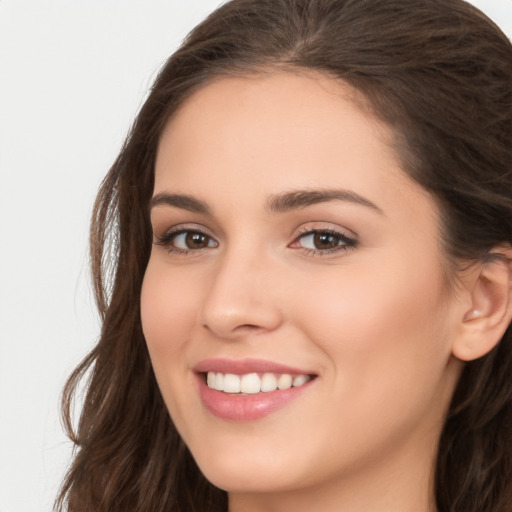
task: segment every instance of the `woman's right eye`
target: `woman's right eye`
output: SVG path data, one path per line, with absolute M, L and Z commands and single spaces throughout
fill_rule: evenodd
M 168 248 L 170 252 L 185 253 L 191 251 L 217 247 L 218 243 L 210 236 L 200 231 L 194 230 L 179 230 L 169 232 L 158 238 L 156 244 L 164 246 Z

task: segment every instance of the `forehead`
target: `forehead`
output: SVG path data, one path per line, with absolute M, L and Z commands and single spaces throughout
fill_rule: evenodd
M 235 77 L 223 78 L 204 87 L 189 97 L 168 123 L 161 137 L 156 163 L 155 192 L 171 189 L 206 197 L 215 191 L 214 199 L 223 197 L 230 201 L 235 197 L 250 199 L 287 190 L 317 187 L 350 189 L 385 202 L 394 201 L 406 189 L 414 189 L 416 193 L 426 193 L 402 171 L 393 145 L 394 133 L 362 108 L 356 92 L 343 82 L 320 75 L 307 75 L 282 72 L 274 72 L 242 78 Z

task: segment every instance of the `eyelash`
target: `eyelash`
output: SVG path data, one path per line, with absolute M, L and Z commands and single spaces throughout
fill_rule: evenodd
M 321 257 L 343 251 L 347 251 L 356 247 L 358 243 L 356 239 L 351 238 L 340 232 L 329 228 L 317 229 L 307 229 L 300 233 L 290 245 L 292 247 L 301 240 L 311 236 L 324 235 L 335 238 L 339 243 L 334 247 L 327 249 L 315 249 L 302 247 L 302 250 L 308 255 L 317 256 Z
M 179 236 L 184 234 L 193 235 L 199 235 L 208 239 L 208 244 L 212 241 L 214 241 L 217 247 L 218 244 L 213 238 L 199 229 L 183 228 L 178 227 L 167 232 L 160 236 L 157 236 L 156 245 L 162 246 L 167 248 L 169 253 L 175 253 L 181 255 L 185 255 L 191 252 L 203 252 L 201 251 L 207 248 L 211 248 L 209 246 L 202 248 L 195 248 L 182 249 L 173 245 L 173 241 Z
M 355 248 L 358 244 L 357 240 L 349 237 L 344 234 L 332 229 L 325 228 L 323 229 L 305 229 L 297 235 L 289 247 L 301 249 L 305 254 L 320 257 Z M 210 236 L 199 229 L 183 228 L 178 227 L 157 237 L 155 244 L 167 248 L 169 253 L 173 253 L 181 255 L 185 255 L 191 252 L 199 253 L 206 249 L 218 247 L 218 243 Z M 326 235 L 337 240 L 338 244 L 334 247 L 326 249 L 317 249 L 302 247 L 296 244 L 310 236 Z M 182 249 L 173 245 L 173 241 L 178 237 L 185 234 L 190 235 L 199 235 L 208 239 L 208 244 L 206 247 Z M 216 245 L 209 246 L 211 241 Z

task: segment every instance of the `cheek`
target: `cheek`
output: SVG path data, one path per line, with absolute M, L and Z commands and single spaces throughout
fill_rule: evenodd
M 156 379 L 167 407 L 179 432 L 186 430 L 186 425 L 195 423 L 194 411 L 190 409 L 190 392 L 196 388 L 191 380 L 187 354 L 189 349 L 198 312 L 197 305 L 200 288 L 185 277 L 185 273 L 171 269 L 160 262 L 150 260 L 145 276 L 141 292 L 141 317 L 143 330 Z
M 345 378 L 356 387 L 374 386 L 377 379 L 392 383 L 395 379 L 397 386 L 405 380 L 413 382 L 418 380 L 419 373 L 424 372 L 425 381 L 431 380 L 430 372 L 442 372 L 450 353 L 449 326 L 443 305 L 446 301 L 442 275 L 437 265 L 419 261 L 411 265 L 411 259 L 399 258 L 394 254 L 387 264 L 384 256 L 378 260 L 383 264 L 377 267 L 362 263 L 327 275 L 310 283 L 307 302 L 297 303 L 298 316 L 308 334 L 328 355 L 332 365 L 340 378 Z
M 165 367 L 171 361 L 179 362 L 175 359 L 169 359 L 170 355 L 180 353 L 186 346 L 186 342 L 190 337 L 190 332 L 197 317 L 197 291 L 192 284 L 185 279 L 183 273 L 178 272 L 170 272 L 165 266 L 150 260 L 144 279 L 141 294 L 141 317 L 143 330 L 150 354 L 157 374 L 160 366 Z
M 327 357 L 326 381 L 333 401 L 337 406 L 332 413 L 332 425 L 343 425 L 343 429 L 337 427 L 329 435 L 334 443 L 338 442 L 349 458 L 359 450 L 365 454 L 368 449 L 377 451 L 383 441 L 396 443 L 418 429 L 434 428 L 443 416 L 452 391 L 452 380 L 447 380 L 446 367 L 450 359 L 449 324 L 440 306 L 444 296 L 442 281 L 435 268 L 424 267 L 420 272 L 411 271 L 401 274 L 385 271 L 373 271 L 368 267 L 358 269 L 354 267 L 329 281 L 310 283 L 318 293 L 309 293 L 307 303 L 297 303 L 297 311 L 303 330 Z M 345 447 L 344 440 L 347 436 L 351 437 L 353 446 Z

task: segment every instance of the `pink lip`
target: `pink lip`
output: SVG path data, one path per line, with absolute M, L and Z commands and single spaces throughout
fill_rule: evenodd
M 288 405 L 302 394 L 315 380 L 311 380 L 302 386 L 287 389 L 255 394 L 245 395 L 229 394 L 209 388 L 205 382 L 204 373 L 211 371 L 236 374 L 257 373 L 286 373 L 294 375 L 301 374 L 311 374 L 311 372 L 303 371 L 269 361 L 248 359 L 242 360 L 208 359 L 201 362 L 193 368 L 196 373 L 200 397 L 207 410 L 217 417 L 228 420 L 243 421 L 250 421 L 262 418 Z
M 206 359 L 198 363 L 193 369 L 195 372 L 204 373 L 210 371 L 240 375 L 251 373 L 272 373 L 298 375 L 302 374 L 311 375 L 313 372 L 290 367 L 282 364 L 264 360 L 256 359 L 233 360 L 216 358 Z

